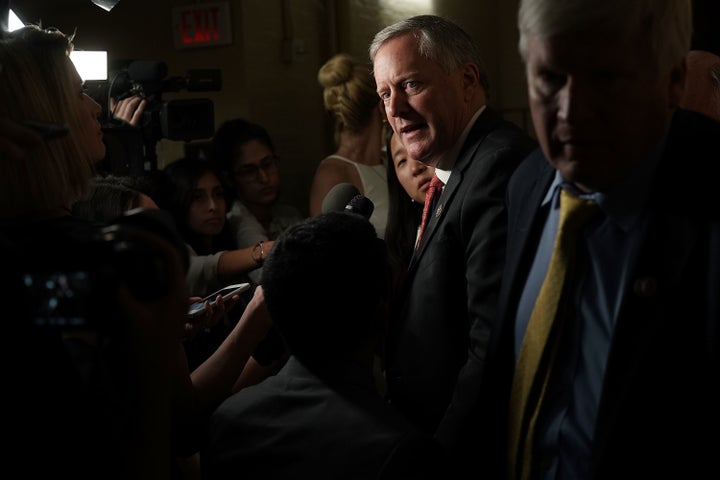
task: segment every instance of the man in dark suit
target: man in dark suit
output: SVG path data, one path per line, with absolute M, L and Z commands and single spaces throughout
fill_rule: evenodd
M 532 479 L 701 478 L 717 468 L 720 392 L 720 203 L 717 198 L 717 176 L 711 172 L 717 162 L 720 124 L 707 117 L 677 108 L 682 96 L 691 31 L 690 0 L 645 1 L 607 0 L 522 0 L 519 13 L 520 51 L 525 62 L 531 111 L 541 148 L 523 162 L 510 181 L 508 202 L 509 222 L 508 255 L 499 304 L 498 325 L 493 330 L 479 410 L 486 418 L 472 427 L 485 439 L 479 450 L 490 478 Z M 554 333 L 543 343 L 547 377 L 535 376 L 528 397 L 533 411 L 517 408 L 518 378 L 523 375 L 530 337 L 537 334 L 537 300 L 546 275 L 563 203 L 570 197 L 563 191 L 598 204 L 598 216 L 585 227 L 576 243 L 575 277 L 566 283 L 564 316 L 552 316 Z
M 383 102 L 389 123 L 406 148 L 409 156 L 436 168 L 436 174 L 445 184 L 411 261 L 400 296 L 402 304 L 394 307 L 389 323 L 386 374 L 389 399 L 415 424 L 434 435 L 453 453 L 457 453 L 466 442 L 457 438 L 458 428 L 468 421 L 469 408 L 476 397 L 492 322 L 495 318 L 500 279 L 505 257 L 506 220 L 505 199 L 507 182 L 518 163 L 537 145 L 526 133 L 487 106 L 488 81 L 477 47 L 470 36 L 454 23 L 438 16 L 422 15 L 401 21 L 382 30 L 374 38 L 370 50 L 378 92 Z

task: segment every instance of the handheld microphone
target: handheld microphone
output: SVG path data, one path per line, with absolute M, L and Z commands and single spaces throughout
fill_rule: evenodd
M 372 201 L 366 197 L 360 194 L 358 194 L 351 199 L 345 207 L 345 212 L 352 213 L 362 215 L 364 218 L 369 220 L 374 210 L 374 205 Z
M 321 209 L 322 213 L 335 212 L 344 212 L 362 215 L 364 218 L 369 219 L 374 210 L 374 205 L 372 201 L 361 194 L 355 186 L 349 183 L 339 183 L 330 189 L 323 200 Z
M 321 209 L 321 213 L 336 212 L 341 212 L 345 211 L 345 208 L 354 197 L 360 194 L 359 190 L 353 185 L 349 183 L 339 183 L 331 188 L 323 199 Z

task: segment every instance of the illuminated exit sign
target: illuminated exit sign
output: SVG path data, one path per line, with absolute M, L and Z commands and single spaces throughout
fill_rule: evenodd
M 221 45 L 226 45 L 232 42 L 231 20 L 229 2 L 219 2 L 215 3 L 199 3 L 173 8 L 172 15 L 174 42 L 176 48 L 180 49 Z

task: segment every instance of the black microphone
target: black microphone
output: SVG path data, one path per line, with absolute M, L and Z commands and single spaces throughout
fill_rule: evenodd
M 349 183 L 339 183 L 331 188 L 325 196 L 322 202 L 321 211 L 322 213 L 335 212 L 341 212 L 345 211 L 345 208 L 354 197 L 360 194 L 359 190 L 353 185 Z
M 322 213 L 335 212 L 344 212 L 362 215 L 364 218 L 369 219 L 374 210 L 374 205 L 372 201 L 361 194 L 355 186 L 349 183 L 339 183 L 330 189 L 323 200 L 321 209 Z
M 345 212 L 352 213 L 362 215 L 364 218 L 369 220 L 374 210 L 374 205 L 372 201 L 363 195 L 359 194 L 351 199 L 345 207 Z

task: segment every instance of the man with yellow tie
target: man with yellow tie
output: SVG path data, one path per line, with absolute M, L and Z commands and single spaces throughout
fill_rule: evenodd
M 720 210 L 713 164 L 717 164 L 720 124 L 705 116 L 680 109 L 692 28 L 691 0 L 521 0 L 518 18 L 520 53 L 525 63 L 530 106 L 540 148 L 519 166 L 510 181 L 508 199 L 509 231 L 506 262 L 496 324 L 483 380 L 482 403 L 478 408 L 486 420 L 473 426 L 484 441 L 479 453 L 486 478 L 541 479 L 699 478 L 717 475 L 717 455 L 720 449 Z

